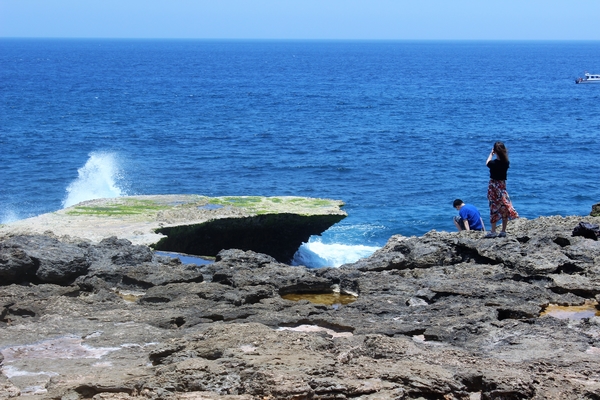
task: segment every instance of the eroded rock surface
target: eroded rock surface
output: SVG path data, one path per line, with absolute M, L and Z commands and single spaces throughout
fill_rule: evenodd
M 550 217 L 511 222 L 508 238 L 485 239 L 479 232 L 446 233 L 432 231 L 422 237 L 395 236 L 370 258 L 337 268 L 310 269 L 285 265 L 266 255 L 242 250 L 223 250 L 212 265 L 184 265 L 123 239 L 109 238 L 97 244 L 48 236 L 12 236 L 0 241 L 0 360 L 2 368 L 0 399 L 12 396 L 63 399 L 97 398 L 206 399 L 599 399 L 600 387 L 600 318 L 562 319 L 540 314 L 548 304 L 579 305 L 600 300 L 600 242 L 570 234 L 580 220 L 598 224 L 598 218 Z M 357 295 L 355 303 L 331 306 L 282 299 L 282 294 L 336 291 Z M 42 266 L 53 273 L 38 273 Z

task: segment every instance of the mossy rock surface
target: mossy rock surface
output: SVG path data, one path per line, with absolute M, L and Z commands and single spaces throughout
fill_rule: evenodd
M 66 211 L 66 215 L 79 216 L 85 215 L 94 216 L 115 216 L 136 215 L 151 216 L 155 214 L 159 211 L 168 209 L 170 206 L 158 203 L 151 200 L 144 200 L 132 198 L 124 198 L 119 201 L 107 203 L 104 205 L 83 204 L 74 206 Z

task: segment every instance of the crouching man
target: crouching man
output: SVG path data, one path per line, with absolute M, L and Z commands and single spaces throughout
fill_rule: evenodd
M 467 231 L 471 230 L 478 231 L 485 231 L 483 221 L 477 208 L 470 204 L 466 204 L 460 199 L 456 199 L 453 203 L 453 207 L 458 210 L 459 216 L 454 216 L 454 223 L 458 231 L 466 230 Z

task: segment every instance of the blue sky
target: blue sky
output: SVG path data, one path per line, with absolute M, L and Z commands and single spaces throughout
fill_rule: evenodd
M 320 0 L 0 0 L 0 37 L 141 38 L 261 39 L 353 39 L 376 40 L 600 40 L 600 1 L 596 0 Z

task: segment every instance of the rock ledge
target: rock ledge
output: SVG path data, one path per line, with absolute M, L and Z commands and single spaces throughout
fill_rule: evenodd
M 196 195 L 150 195 L 91 200 L 58 211 L 0 226 L 0 235 L 35 234 L 46 234 L 51 232 L 56 236 L 66 236 L 98 242 L 112 236 L 128 240 L 134 244 L 152 246 L 161 250 L 182 252 L 204 256 L 215 256 L 222 249 L 235 248 L 266 253 L 283 262 L 288 262 L 299 247 L 312 235 L 318 235 L 348 215 L 340 209 L 344 202 L 335 200 L 299 197 L 266 197 L 250 196 L 228 197 L 208 197 Z

